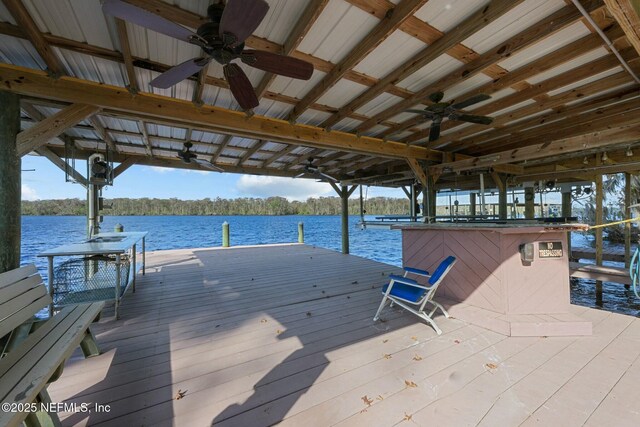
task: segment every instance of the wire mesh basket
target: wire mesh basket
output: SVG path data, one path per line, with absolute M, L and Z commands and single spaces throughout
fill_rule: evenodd
M 57 266 L 54 271 L 54 293 L 53 298 L 55 306 L 61 306 L 88 302 L 114 300 L 117 280 L 117 268 L 115 256 L 100 255 L 83 258 L 75 258 L 65 261 Z M 120 269 L 120 297 L 123 294 L 129 281 L 130 261 L 129 256 L 121 256 Z

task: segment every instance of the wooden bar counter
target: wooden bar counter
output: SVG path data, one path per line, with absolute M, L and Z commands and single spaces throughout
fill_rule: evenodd
M 442 302 L 454 317 L 509 336 L 553 336 L 592 335 L 592 324 L 571 313 L 570 300 L 569 267 L 567 248 L 567 231 L 585 230 L 586 226 L 581 224 L 524 224 L 511 223 L 415 224 L 394 226 L 402 231 L 403 265 L 433 271 L 440 261 L 449 255 L 455 256 L 458 261 L 441 285 L 435 299 Z M 526 257 L 532 261 L 523 260 L 521 245 L 532 244 Z

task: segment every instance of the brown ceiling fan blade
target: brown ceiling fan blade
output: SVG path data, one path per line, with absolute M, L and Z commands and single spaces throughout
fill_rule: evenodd
M 177 24 L 157 15 L 120 0 L 103 0 L 102 9 L 104 13 L 138 25 L 166 35 L 186 42 L 190 42 L 197 37 L 193 32 Z
M 479 124 L 488 125 L 492 123 L 493 119 L 492 117 L 472 115 L 466 114 L 455 114 L 448 117 L 453 120 L 468 122 Z
M 458 103 L 451 105 L 451 107 L 449 108 L 456 109 L 463 109 L 468 107 L 474 104 L 491 99 L 491 96 L 484 94 L 478 94 Z
M 256 107 L 260 105 L 252 85 L 245 73 L 236 63 L 230 63 L 232 64 L 225 65 L 223 69 L 225 77 L 230 87 L 231 92 L 243 110 L 248 110 Z
M 440 123 L 433 123 L 431 126 L 429 136 L 429 142 L 435 141 L 435 140 L 439 139 L 440 133 Z
M 162 89 L 166 89 L 182 81 L 199 72 L 211 59 L 205 58 L 194 58 L 180 64 L 171 68 L 154 79 L 150 83 L 151 86 Z
M 225 33 L 233 36 L 234 40 L 227 44 L 232 47 L 243 43 L 257 28 L 263 20 L 269 9 L 269 5 L 263 0 L 228 0 L 223 12 L 219 29 L 220 36 L 224 38 Z
M 280 75 L 298 79 L 307 80 L 311 78 L 314 70 L 313 65 L 305 61 L 295 58 L 258 50 L 245 50 L 241 57 L 243 62 L 253 67 L 269 72 Z

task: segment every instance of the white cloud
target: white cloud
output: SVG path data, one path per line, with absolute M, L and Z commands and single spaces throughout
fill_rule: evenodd
M 153 171 L 157 173 L 163 174 L 171 172 L 173 169 L 165 167 L 152 166 L 148 166 L 147 169 Z
M 39 196 L 37 194 L 36 190 L 29 186 L 25 184 L 21 184 L 21 199 L 24 200 L 28 200 L 30 201 L 39 199 Z
M 305 200 L 310 197 L 329 196 L 335 195 L 329 184 L 308 179 L 296 179 L 280 177 L 254 176 L 252 175 L 242 175 L 235 186 L 241 194 L 252 197 L 269 197 L 278 196 L 287 198 L 289 200 Z

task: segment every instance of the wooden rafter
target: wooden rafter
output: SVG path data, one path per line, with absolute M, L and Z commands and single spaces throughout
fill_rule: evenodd
M 59 136 L 67 129 L 95 114 L 100 111 L 99 107 L 83 104 L 72 104 L 42 121 L 18 134 L 17 139 L 18 155 L 23 156 L 36 149 L 44 145 L 50 140 Z
M 627 38 L 640 56 L 640 3 L 636 0 L 604 0 L 606 7 L 620 25 L 627 36 Z
M 215 164 L 215 163 L 218 159 L 222 153 L 231 141 L 233 139 L 233 135 L 225 135 L 220 143 L 218 148 L 217 150 L 212 156 L 210 161 Z
M 398 5 L 391 9 L 385 14 L 385 18 L 350 52 L 314 87 L 313 87 L 295 107 L 289 116 L 289 120 L 295 120 L 327 91 L 333 87 L 346 73 L 354 67 L 400 26 L 408 17 L 413 15 L 416 11 L 426 3 L 426 0 L 402 0 Z
M 193 103 L 199 106 L 203 104 L 203 100 L 202 97 L 206 83 L 208 74 L 209 68 L 211 64 L 209 63 L 202 68 L 198 74 L 194 91 L 192 99 Z
M 295 51 L 324 9 L 330 0 L 311 0 L 298 20 L 282 47 L 281 55 L 290 55 Z M 262 98 L 267 91 L 268 87 L 277 76 L 271 73 L 265 73 L 262 79 L 256 87 L 256 94 L 258 99 Z
M 161 0 L 129 0 L 127 2 L 182 25 L 191 28 L 196 29 L 201 25 L 206 22 L 208 18 L 167 3 Z M 250 48 L 269 51 L 275 53 L 281 53 L 285 50 L 284 46 L 266 39 L 251 35 L 245 41 L 246 46 Z M 309 62 L 318 70 L 327 73 L 335 66 L 330 62 L 296 50 L 289 55 Z M 372 86 L 376 83 L 376 79 L 361 73 L 350 71 L 343 78 L 368 86 Z M 387 91 L 397 96 L 403 97 L 409 95 L 408 91 L 395 86 L 390 86 Z
M 289 145 L 289 146 L 284 148 L 284 149 L 277 152 L 272 155 L 267 159 L 263 162 L 262 166 L 267 167 L 278 160 L 285 156 L 289 154 L 296 149 L 300 147 L 296 145 Z
M 509 150 L 483 156 L 432 166 L 429 170 L 435 173 L 450 171 L 455 172 L 476 169 L 491 168 L 502 164 L 522 162 L 526 160 L 550 157 L 559 154 L 583 151 L 589 149 L 604 147 L 608 145 L 626 143 L 636 140 L 640 130 L 640 125 L 635 124 L 619 128 L 556 140 L 552 142 L 545 142 L 513 150 Z
M 21 0 L 3 0 L 4 4 L 19 26 L 23 31 L 45 63 L 50 73 L 55 76 L 61 76 L 65 74 L 65 69 L 60 60 L 53 51 L 45 38 L 40 31 L 35 22 L 24 5 Z
M 122 19 L 115 18 L 117 32 L 121 48 L 121 51 L 129 83 L 128 88 L 132 93 L 136 93 L 139 91 L 139 87 L 133 63 L 133 59 L 126 24 Z
M 100 137 L 109 147 L 113 152 L 117 152 L 118 150 L 117 146 L 107 131 L 102 125 L 96 116 L 94 116 L 88 119 L 95 131 Z
M 140 130 L 141 134 L 141 138 L 144 145 L 146 154 L 151 157 L 153 157 L 154 156 L 153 151 L 153 147 L 149 137 L 145 121 L 139 119 L 138 123 L 138 127 Z
M 599 74 L 619 66 L 619 61 L 611 54 L 585 64 L 578 69 L 571 70 L 548 79 L 520 92 L 514 93 L 473 110 L 473 114 L 487 115 L 527 100 L 537 95 L 544 94 L 567 85 Z M 454 137 L 453 134 L 443 135 L 436 146 L 443 147 L 444 143 L 458 137 L 462 134 L 469 135 L 486 129 L 486 126 L 478 125 L 470 125 Z M 630 75 L 610 76 L 597 82 L 601 86 L 612 88 L 631 81 Z M 545 109 L 562 97 L 564 99 L 568 98 L 566 93 L 561 93 L 535 105 L 522 107 L 528 111 L 534 111 L 529 114 Z M 408 143 L 415 142 L 428 137 L 428 129 L 414 133 L 403 140 Z M 459 126 L 459 124 L 447 120 L 442 126 L 442 132 Z M 568 93 L 576 99 L 580 99 L 585 92 L 579 91 L 574 89 Z M 510 112 L 504 116 L 507 122 L 514 120 L 514 112 Z M 632 60 L 628 50 L 622 51 L 622 55 Z M 491 126 L 498 126 L 498 121 L 494 120 Z
M 291 124 L 285 121 L 261 116 L 246 117 L 243 113 L 212 106 L 195 107 L 192 103 L 172 98 L 156 95 L 139 93 L 135 97 L 118 87 L 67 77 L 54 81 L 43 72 L 6 64 L 0 64 L 0 73 L 1 89 L 29 96 L 75 103 L 92 102 L 105 109 L 118 111 L 131 115 L 140 115 L 178 121 L 209 128 L 214 132 L 232 134 L 246 137 L 267 139 L 273 141 L 331 149 L 337 149 L 392 158 L 404 158 L 409 157 L 437 161 L 441 160 L 441 153 L 420 147 L 414 147 L 394 142 L 385 142 L 379 139 L 334 131 L 328 132 L 318 127 Z
M 115 179 L 128 169 L 135 164 L 136 164 L 139 159 L 135 157 L 128 157 L 121 161 L 119 165 L 114 168 L 113 173 L 113 178 Z
M 416 178 L 425 189 L 427 187 L 428 177 L 423 167 L 419 163 L 419 162 L 414 159 L 407 159 L 407 162 Z
M 445 91 L 452 86 L 473 77 L 490 65 L 495 65 L 500 61 L 532 45 L 542 39 L 554 33 L 563 29 L 579 20 L 583 16 L 574 6 L 566 6 L 532 26 L 527 28 L 507 41 L 498 45 L 484 53 L 474 60 L 452 72 L 435 82 L 418 91 L 408 98 L 377 114 L 357 127 L 357 131 L 363 132 L 421 102 L 434 92 L 439 91 Z M 590 0 L 586 6 L 588 11 L 594 10 L 601 6 L 600 0 Z
M 346 105 L 340 108 L 338 112 L 324 122 L 321 126 L 329 128 L 353 111 L 369 102 L 385 91 L 388 86 L 400 81 L 414 73 L 485 26 L 489 24 L 522 2 L 522 0 L 493 0 L 488 5 L 476 12 L 455 28 L 422 50 L 389 73 L 375 85 Z
M 314 158 L 326 150 L 323 149 L 313 149 L 302 155 L 295 161 L 286 166 L 285 166 L 284 170 L 288 170 L 296 166 L 297 165 L 307 162 L 308 158 Z
M 68 164 L 59 156 L 46 147 L 40 147 L 34 151 L 38 154 L 46 158 L 49 160 L 56 166 L 63 171 L 71 176 L 74 180 L 80 184 L 85 187 L 88 185 L 87 179 L 83 176 L 77 171 Z
M 265 141 L 261 140 L 257 140 L 252 147 L 248 149 L 245 153 L 240 159 L 237 164 L 239 166 L 243 165 L 245 161 L 247 161 L 255 154 L 265 145 Z

